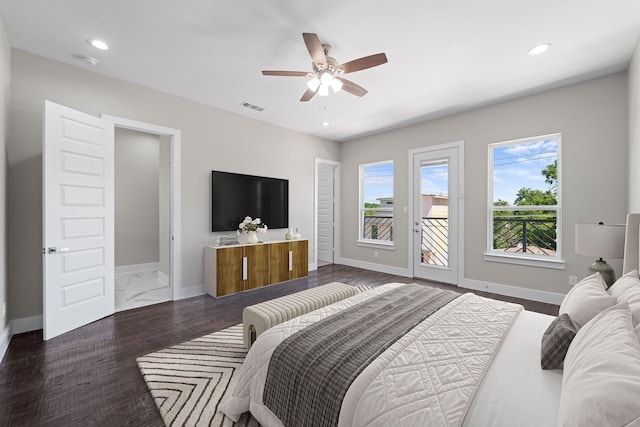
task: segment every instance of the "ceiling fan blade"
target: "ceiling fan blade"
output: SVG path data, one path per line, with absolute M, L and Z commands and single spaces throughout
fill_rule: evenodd
M 263 69 L 262 74 L 266 76 L 306 76 L 310 74 L 311 73 L 306 72 L 296 71 L 276 71 L 264 70 Z
M 342 85 L 342 90 L 343 90 L 354 95 L 361 97 L 368 93 L 368 91 L 362 87 L 350 81 L 340 77 L 333 77 L 335 78 L 342 82 L 343 86 Z
M 312 58 L 314 65 L 322 64 L 322 69 L 326 68 L 327 61 L 324 52 L 322 45 L 316 33 L 303 33 L 303 38 L 306 46 Z
M 306 102 L 310 100 L 317 92 L 317 90 L 315 91 L 308 89 L 303 95 L 300 100 L 300 102 Z
M 382 53 L 372 55 L 353 60 L 339 66 L 339 68 L 343 68 L 343 73 L 349 73 L 362 70 L 380 65 L 388 62 L 385 54 Z

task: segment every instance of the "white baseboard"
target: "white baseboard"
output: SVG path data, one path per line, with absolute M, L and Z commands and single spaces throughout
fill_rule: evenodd
M 562 303 L 565 295 L 561 294 L 507 285 L 463 278 L 457 287 L 493 293 L 500 295 L 519 298 L 558 305 Z M 336 259 L 336 264 L 341 264 L 354 267 L 406 277 L 412 277 L 408 269 L 372 263 L 345 258 Z
M 145 263 L 141 264 L 129 265 L 119 266 L 115 267 L 115 274 L 132 273 L 141 271 L 154 270 L 159 270 L 160 266 L 160 262 L 153 262 L 151 263 Z
M 468 289 L 488 292 L 506 296 L 514 297 L 534 301 L 558 305 L 562 303 L 565 295 L 561 294 L 507 285 L 481 281 L 465 278 L 464 277 L 458 287 Z
M 11 334 L 17 334 L 36 330 L 43 329 L 43 315 L 32 316 L 23 318 L 15 319 L 11 321 Z
M 12 336 L 10 324 L 8 324 L 0 334 L 0 363 L 1 363 L 7 350 Z
M 408 269 L 406 268 L 396 267 L 357 260 L 345 258 L 339 258 L 334 262 L 337 264 L 341 264 L 353 267 L 365 269 L 379 272 L 401 276 L 406 277 L 412 277 Z
M 308 266 L 308 271 L 313 271 L 317 270 L 318 266 L 317 262 L 313 263 L 309 263 Z
M 200 285 L 197 285 L 184 288 L 175 288 L 175 300 L 185 299 L 205 294 L 204 284 Z

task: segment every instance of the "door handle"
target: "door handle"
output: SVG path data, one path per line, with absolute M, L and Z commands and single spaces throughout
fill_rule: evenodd
M 69 248 L 64 248 L 50 247 L 49 246 L 48 251 L 49 254 L 56 253 L 68 252 L 69 250 Z

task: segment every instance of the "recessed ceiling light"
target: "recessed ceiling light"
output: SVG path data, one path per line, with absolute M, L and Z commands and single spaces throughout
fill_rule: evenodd
M 88 42 L 94 47 L 101 50 L 108 50 L 109 48 L 107 44 L 104 41 L 96 39 L 88 39 Z
M 324 121 L 320 124 L 323 124 L 321 125 L 325 127 L 329 126 L 329 122 L 328 121 Z
M 532 56 L 540 54 L 546 51 L 551 47 L 551 43 L 544 43 L 535 46 L 531 48 L 528 52 L 528 54 Z

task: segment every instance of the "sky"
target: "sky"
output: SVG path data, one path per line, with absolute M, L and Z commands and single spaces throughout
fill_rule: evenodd
M 378 164 L 365 166 L 363 172 L 363 179 L 364 203 L 379 203 L 378 198 L 393 197 L 393 163 L 385 163 L 383 164 Z
M 520 144 L 498 144 L 493 146 L 493 201 L 504 200 L 513 205 L 519 189 L 525 187 L 546 191 L 550 188 L 541 172 L 548 165 L 557 160 L 558 141 L 554 139 L 542 139 Z

